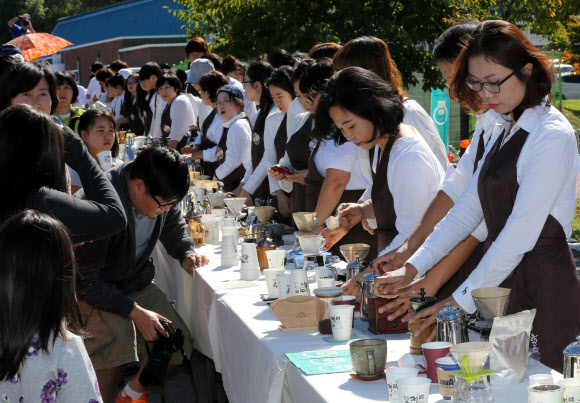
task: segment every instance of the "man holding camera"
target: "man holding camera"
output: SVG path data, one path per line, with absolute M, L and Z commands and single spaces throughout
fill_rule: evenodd
M 159 239 L 170 255 L 181 262 L 182 267 L 191 275 L 195 269 L 208 263 L 208 259 L 195 253 L 193 240 L 188 236 L 178 203 L 187 193 L 189 186 L 188 166 L 176 151 L 165 148 L 151 147 L 141 152 L 134 161 L 113 168 L 106 173 L 121 198 L 128 220 L 127 228 L 116 235 L 77 247 L 76 252 L 79 268 L 77 293 L 83 325 L 89 334 L 84 342 L 97 374 L 100 389 L 105 402 L 111 401 L 123 375 L 126 364 L 138 361 L 137 352 L 141 357 L 141 365 L 138 372 L 119 394 L 116 402 L 147 402 L 147 382 L 151 379 L 152 365 L 146 367 L 149 355 L 145 341 L 150 342 L 169 336 L 161 322 L 165 320 L 184 333 L 183 349 L 187 357 L 191 355 L 193 342 L 186 326 L 173 307 L 164 292 L 154 284 L 155 269 L 150 256 Z M 175 369 L 183 360 L 180 352 L 170 355 L 169 370 Z
M 14 39 L 22 35 L 25 35 L 31 33 L 35 33 L 31 23 L 31 18 L 29 14 L 23 14 L 23 15 L 15 17 L 8 21 L 9 30 L 12 35 L 13 40 Z M 20 19 L 21 21 L 21 26 L 15 23 Z

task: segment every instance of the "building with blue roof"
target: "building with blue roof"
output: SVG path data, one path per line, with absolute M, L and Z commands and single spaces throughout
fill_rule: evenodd
M 124 2 L 83 13 L 59 19 L 52 34 L 63 38 L 74 44 L 59 52 L 60 60 L 56 56 L 53 62 L 61 67 L 74 72 L 81 84 L 85 85 L 89 82 L 90 65 L 96 61 L 100 61 L 106 65 L 117 59 L 125 61 L 132 67 L 139 67 L 149 61 L 164 63 L 175 64 L 185 59 L 186 32 L 182 22 L 175 17 L 164 6 L 172 10 L 182 9 L 181 5 L 174 3 L 170 0 L 129 0 Z

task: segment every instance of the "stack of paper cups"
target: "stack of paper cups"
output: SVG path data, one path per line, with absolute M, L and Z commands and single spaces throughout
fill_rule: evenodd
M 243 243 L 241 248 L 240 269 L 240 278 L 247 281 L 256 280 L 260 279 L 260 271 L 257 253 L 256 244 L 254 243 Z
M 235 235 L 237 228 L 235 227 L 224 227 L 223 232 L 221 254 L 221 266 L 238 266 L 237 243 Z

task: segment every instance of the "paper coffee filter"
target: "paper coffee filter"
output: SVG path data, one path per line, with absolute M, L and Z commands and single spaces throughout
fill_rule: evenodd
M 240 214 L 241 211 L 247 199 L 246 197 L 238 197 L 234 198 L 228 198 L 224 199 L 225 204 L 226 203 L 227 207 L 231 209 L 236 215 Z
M 304 212 L 296 212 L 292 214 L 295 223 L 300 232 L 311 232 L 313 227 L 315 226 L 317 221 L 316 218 L 318 213 Z
M 365 260 L 368 254 L 370 249 L 370 245 L 362 243 L 356 243 L 352 244 L 341 245 L 339 249 L 344 257 L 348 261 L 346 262 L 351 262 L 355 261 L 358 256 L 361 262 Z
M 467 342 L 453 345 L 450 349 L 450 352 L 455 360 L 457 361 L 461 368 L 462 372 L 465 372 L 465 365 L 466 363 L 469 374 L 474 375 L 480 372 L 484 365 L 490 353 L 491 347 L 489 342 Z
M 510 297 L 511 289 L 499 287 L 487 287 L 476 289 L 471 291 L 472 296 L 476 305 L 478 312 L 482 315 L 485 320 L 492 320 L 496 317 L 504 316 L 506 312 Z
M 275 208 L 270 206 L 258 206 L 260 207 L 255 207 L 253 211 L 256 216 L 260 222 L 261 223 L 268 223 L 272 217 L 275 211 Z

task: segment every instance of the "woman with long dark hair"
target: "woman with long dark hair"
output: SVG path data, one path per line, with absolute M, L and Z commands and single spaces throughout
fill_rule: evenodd
M 132 73 L 127 79 L 126 90 L 124 96 L 124 100 L 121 109 L 121 115 L 128 119 L 126 125 L 128 131 L 133 133 L 137 136 L 142 136 L 144 132 L 144 123 L 142 110 L 142 106 L 145 101 L 147 93 L 143 90 L 139 84 L 139 78 L 136 73 Z
M 278 110 L 273 112 L 266 118 L 264 134 L 264 153 L 262 158 L 255 167 L 252 174 L 244 183 L 242 195 L 255 194 L 257 187 L 260 182 L 266 182 L 266 187 L 268 190 L 268 196 L 273 195 L 276 197 L 277 206 L 281 214 L 285 217 L 290 217 L 290 207 L 289 198 L 275 180 L 270 180 L 268 173 L 269 168 L 277 164 L 284 155 L 287 141 L 287 112 L 295 96 L 291 80 L 291 77 L 293 69 L 287 66 L 282 66 L 274 71 L 268 81 L 267 88 Z
M 78 321 L 75 288 L 76 265 L 72 245 L 66 230 L 59 221 L 47 215 L 31 210 L 24 210 L 5 220 L 0 227 L 0 322 L 0 392 L 6 401 L 46 401 L 79 402 L 102 402 L 95 373 L 80 335 L 82 330 Z M 31 244 L 34 248 L 34 254 L 30 251 Z
M 250 64 L 246 72 L 245 78 L 243 82 L 246 100 L 259 104 L 260 109 L 252 129 L 251 157 L 252 161 L 251 168 L 247 170 L 242 182 L 244 184 L 248 183 L 255 170 L 258 166 L 263 157 L 265 148 L 264 143 L 264 137 L 266 118 L 277 109 L 267 88 L 267 83 L 274 69 L 268 62 L 258 61 Z M 269 193 L 268 182 L 266 176 L 260 175 L 261 179 L 257 184 L 252 186 L 253 192 L 250 193 L 241 186 L 234 193 L 242 197 L 247 197 L 247 204 L 252 205 L 255 198 L 263 199 L 268 197 Z
M 449 298 L 414 316 L 421 317 L 432 314 L 448 301 L 472 313 L 476 308 L 470 294 L 473 289 L 492 286 L 512 288 L 507 314 L 535 308 L 537 312 L 532 330 L 543 363 L 555 370 L 562 369 L 562 351 L 580 332 L 580 281 L 567 240 L 571 232 L 570 224 L 575 213 L 576 200 L 575 187 L 580 165 L 573 128 L 560 112 L 550 104 L 550 93 L 554 79 L 550 61 L 542 52 L 535 48 L 517 27 L 505 21 L 486 21 L 472 33 L 454 65 L 450 87 L 451 95 L 467 108 L 477 112 L 493 109 L 502 116 L 493 127 L 488 149 L 463 195 L 426 241 L 401 269 L 387 273 L 374 284 L 387 283 L 386 292 L 405 286 L 417 275 L 423 275 L 484 221 L 488 231 L 483 258 L 464 283 Z
M 89 154 L 79 137 L 69 129 L 59 126 L 46 114 L 28 105 L 14 105 L 0 113 L 0 168 L 5 172 L 18 172 L 14 175 L 8 175 L 0 184 L 0 193 L 10 196 L 0 200 L 0 222 L 22 209 L 31 208 L 47 213 L 63 222 L 75 243 L 99 239 L 119 231 L 127 224 L 123 208 L 116 192 L 95 161 Z M 65 163 L 78 172 L 84 186 L 87 200 L 77 199 L 66 193 Z

